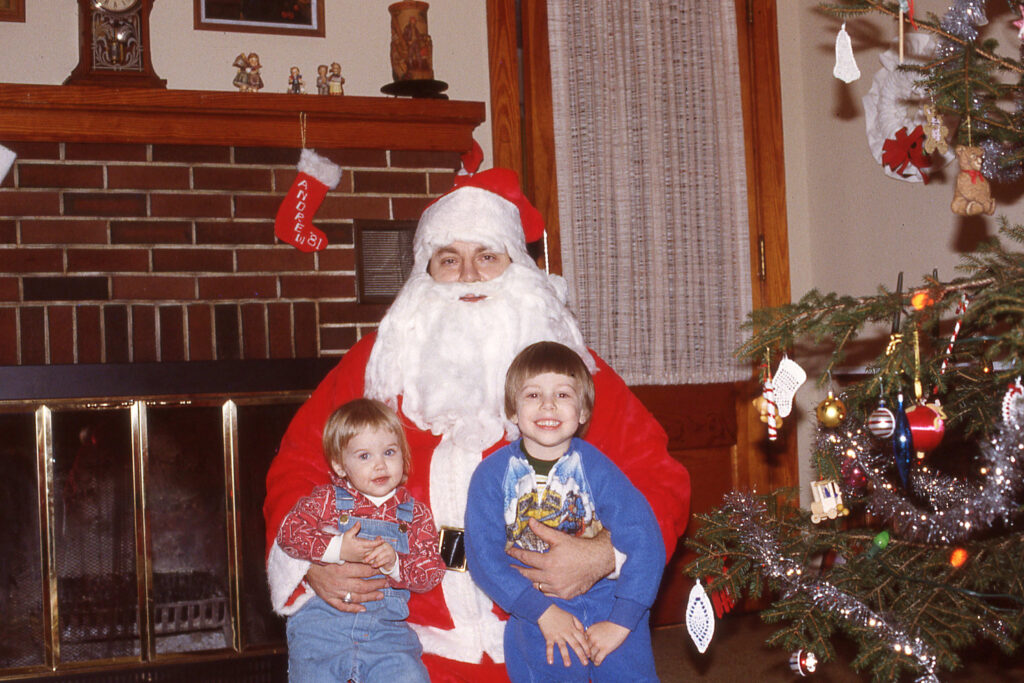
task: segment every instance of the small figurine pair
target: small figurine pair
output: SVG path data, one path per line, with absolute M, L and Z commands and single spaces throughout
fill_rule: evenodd
M 260 74 L 261 66 L 258 54 L 253 52 L 248 54 L 240 53 L 234 61 L 233 66 L 237 67 L 237 72 L 233 82 L 234 86 L 241 92 L 255 92 L 263 88 L 264 84 Z
M 317 90 L 318 94 L 323 95 L 344 95 L 343 86 L 345 80 L 341 74 L 341 65 L 337 62 L 333 62 L 329 67 L 325 64 L 318 65 Z

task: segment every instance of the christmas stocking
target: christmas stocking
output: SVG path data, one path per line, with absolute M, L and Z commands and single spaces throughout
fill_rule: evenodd
M 794 361 L 784 356 L 780 363 L 772 382 L 774 391 L 774 397 L 780 417 L 786 417 L 791 413 L 793 399 L 796 392 L 806 379 L 806 372 Z
M 312 219 L 322 202 L 327 192 L 335 188 L 340 180 L 341 168 L 329 160 L 308 149 L 303 149 L 297 166 L 298 174 L 280 206 L 275 221 L 275 235 L 281 240 L 291 244 L 303 252 L 316 252 L 327 246 L 325 234 L 312 225 Z

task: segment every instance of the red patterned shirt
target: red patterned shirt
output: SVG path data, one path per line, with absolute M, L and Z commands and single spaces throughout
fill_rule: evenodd
M 431 512 L 425 504 L 412 498 L 404 487 L 398 487 L 392 497 L 377 506 L 363 494 L 346 485 L 344 480 L 332 476 L 335 484 L 344 486 L 354 497 L 354 509 L 344 511 L 355 517 L 393 522 L 399 522 L 397 515 L 398 505 L 407 501 L 413 501 L 413 518 L 408 526 L 409 554 L 399 554 L 399 579 L 388 576 L 388 586 L 420 593 L 428 591 L 440 583 L 445 571 L 445 565 L 438 551 L 438 536 Z M 338 514 L 334 485 L 314 487 L 312 495 L 301 498 L 286 517 L 280 528 L 276 543 L 288 554 L 299 559 L 317 562 L 321 560 L 331 540 L 338 535 Z

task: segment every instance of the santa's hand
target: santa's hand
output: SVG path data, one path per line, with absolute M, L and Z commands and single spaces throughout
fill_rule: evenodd
M 340 611 L 349 612 L 361 612 L 366 610 L 361 603 L 379 600 L 383 598 L 382 590 L 385 586 L 387 581 L 383 578 L 368 579 L 379 574 L 377 569 L 366 564 L 351 562 L 341 564 L 323 565 L 311 564 L 305 576 L 306 581 L 316 594 L 326 602 Z
M 529 524 L 532 531 L 550 546 L 546 553 L 530 551 L 515 547 L 508 550 L 508 554 L 523 563 L 526 567 L 516 567 L 519 572 L 545 594 L 565 599 L 571 599 L 588 591 L 598 581 L 615 570 L 615 558 L 609 532 L 602 530 L 597 536 L 588 539 L 572 536 L 546 526 L 531 518 Z

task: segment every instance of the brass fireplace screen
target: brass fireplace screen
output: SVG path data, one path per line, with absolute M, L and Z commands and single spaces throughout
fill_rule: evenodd
M 124 366 L 125 383 L 111 367 L 54 366 L 0 369 L 0 607 L 0 678 L 84 670 L 139 667 L 169 662 L 222 660 L 283 651 L 283 621 L 271 612 L 263 566 L 264 528 L 261 511 L 266 471 L 289 420 L 324 370 L 323 361 L 255 363 L 243 361 L 236 364 Z M 170 387 L 171 391 L 153 391 L 152 386 Z

